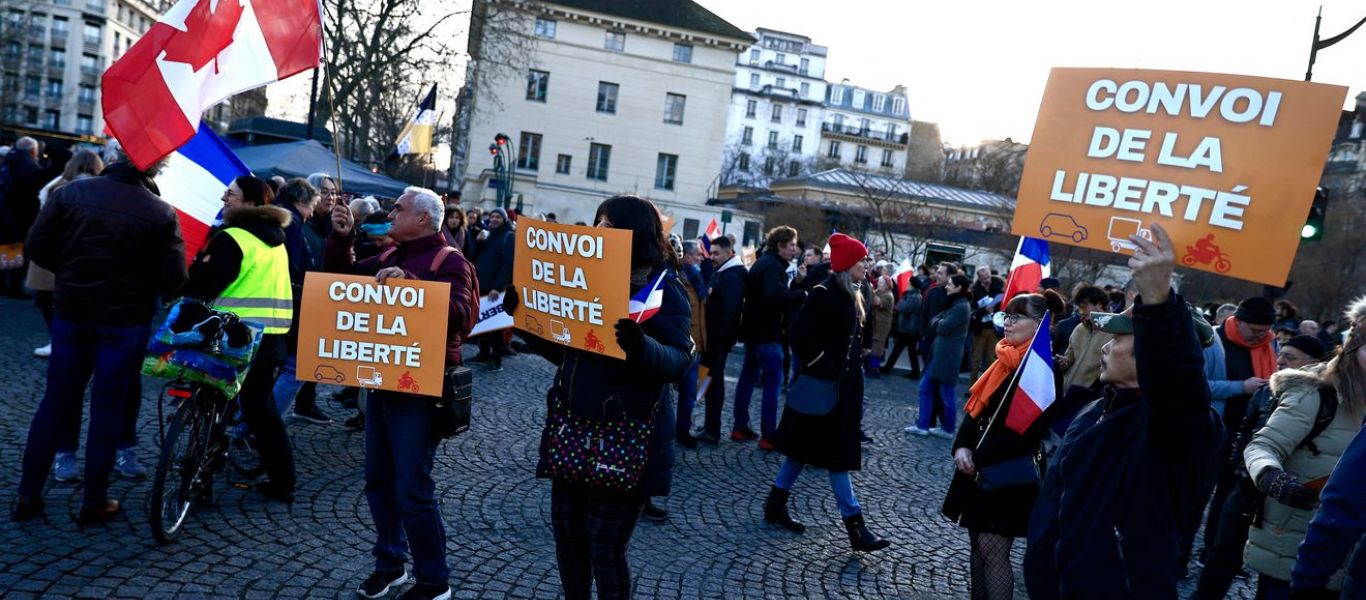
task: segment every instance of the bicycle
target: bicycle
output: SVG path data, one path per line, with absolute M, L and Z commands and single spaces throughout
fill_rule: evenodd
M 252 437 L 243 426 L 239 397 L 229 399 L 214 386 L 177 378 L 164 386 L 158 404 L 158 443 L 161 449 L 153 479 L 149 509 L 149 519 L 154 538 L 161 544 L 171 543 L 181 534 L 189 514 L 196 505 L 211 502 L 214 479 L 228 463 L 239 476 L 249 479 L 259 477 L 264 471 Z M 203 348 L 212 355 L 220 352 L 220 334 L 214 333 Z M 162 408 L 169 404 L 176 409 L 168 424 Z M 225 322 L 236 322 L 235 314 L 214 313 Z

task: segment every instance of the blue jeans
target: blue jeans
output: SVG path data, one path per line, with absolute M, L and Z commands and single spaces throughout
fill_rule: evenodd
M 937 392 L 942 403 L 942 424 L 945 431 L 953 433 L 955 429 L 956 417 L 955 394 L 955 384 L 951 382 L 942 382 L 934 379 L 927 374 L 920 379 L 919 392 L 919 412 L 917 422 L 917 426 L 923 429 L 929 429 L 933 424 L 933 420 L 935 396 Z
M 19 494 L 26 497 L 40 497 L 58 447 L 71 422 L 79 423 L 85 388 L 91 382 L 90 423 L 86 447 L 83 506 L 102 508 L 107 500 L 108 482 L 127 412 L 126 406 L 140 389 L 140 368 L 150 334 L 148 323 L 126 326 L 101 326 L 77 324 L 55 315 L 51 331 L 53 347 L 48 369 L 45 393 L 31 423 L 25 448 Z
M 781 344 L 777 343 L 746 344 L 745 356 L 741 372 L 736 386 L 734 412 L 735 429 L 749 429 L 749 405 L 754 388 L 762 370 L 761 437 L 770 438 L 776 430 L 778 401 L 783 375 L 782 363 L 783 357 Z
M 699 357 L 694 357 L 691 365 L 684 375 L 678 386 L 678 395 L 676 429 L 676 436 L 691 435 L 692 419 L 693 410 L 695 406 L 698 390 L 698 377 L 700 365 Z
M 432 400 L 417 396 L 375 390 L 366 404 L 365 493 L 378 535 L 372 552 L 376 570 L 385 571 L 403 569 L 410 548 L 413 556 L 413 574 L 420 583 L 443 584 L 447 582 L 450 572 L 446 559 L 446 536 L 432 477 L 435 452 L 439 439 L 431 433 Z
M 852 486 L 852 480 L 848 471 L 830 471 L 829 476 L 831 488 L 842 516 L 846 518 L 861 513 L 861 508 L 855 496 Z M 803 464 L 788 458 L 782 465 L 774 482 L 775 486 L 786 491 L 790 491 L 804 468 Z
M 273 393 L 274 402 L 277 413 L 283 416 L 288 412 L 290 407 L 294 402 L 301 388 L 305 382 L 296 380 L 296 371 L 297 355 L 288 353 L 281 365 L 278 377 L 274 380 Z

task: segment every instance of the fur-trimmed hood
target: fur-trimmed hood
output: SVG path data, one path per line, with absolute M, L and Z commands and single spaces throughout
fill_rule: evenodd
M 272 247 L 283 244 L 286 238 L 285 228 L 290 224 L 292 217 L 289 211 L 281 207 L 268 205 L 259 207 L 243 207 L 225 211 L 222 224 L 223 229 L 235 227 L 248 231 L 257 237 L 263 242 Z
M 1352 302 L 1349 306 L 1345 314 L 1346 317 L 1350 323 L 1356 323 L 1366 317 L 1366 295 L 1363 295 Z
M 1311 364 L 1299 369 L 1282 369 L 1273 374 L 1268 383 L 1274 396 L 1281 396 L 1293 390 L 1300 390 L 1319 387 L 1324 383 L 1323 374 L 1326 368 L 1326 363 L 1321 362 Z

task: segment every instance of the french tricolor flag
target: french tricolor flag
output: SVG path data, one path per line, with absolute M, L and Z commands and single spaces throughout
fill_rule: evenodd
M 897 287 L 898 295 L 903 294 L 910 288 L 910 280 L 915 272 L 913 265 L 909 258 L 905 258 L 899 264 L 895 272 L 894 277 Z
M 248 168 L 206 124 L 201 124 L 199 132 L 170 156 L 166 165 L 155 180 L 162 198 L 176 209 L 186 247 L 186 261 L 191 263 L 205 242 L 211 226 L 217 222 L 223 206 L 222 194 L 236 177 L 252 174 Z
M 1022 362 L 1018 376 L 1018 384 L 1013 394 L 1009 411 L 1006 418 L 1006 427 L 1022 435 L 1056 399 L 1056 389 L 1051 338 L 1049 334 L 1051 316 L 1046 314 L 1040 324 L 1031 342 L 1029 350 Z
M 660 275 L 652 282 L 644 287 L 630 298 L 628 306 L 628 317 L 638 323 L 643 323 L 657 313 L 661 308 L 664 295 L 662 287 L 667 271 L 662 271 Z
M 1021 237 L 1007 279 L 1003 302 L 1007 303 L 1018 293 L 1032 293 L 1039 287 L 1041 280 L 1051 276 L 1049 248 L 1046 241 L 1028 237 Z

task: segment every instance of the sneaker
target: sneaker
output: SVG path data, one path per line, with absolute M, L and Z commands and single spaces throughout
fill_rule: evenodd
M 142 478 L 146 476 L 146 470 L 140 463 L 133 449 L 129 448 L 117 451 L 114 468 L 123 476 L 130 478 Z
M 695 441 L 708 444 L 712 446 L 717 446 L 719 443 L 719 435 L 710 433 L 705 431 L 701 431 L 693 435 Z
M 450 587 L 446 584 L 432 584 L 418 583 L 399 596 L 399 600 L 449 600 L 452 596 Z
M 77 458 L 74 453 L 58 452 L 54 460 L 52 472 L 54 480 L 58 482 L 70 482 L 79 480 L 81 473 L 77 463 Z
M 765 451 L 771 451 L 776 450 L 776 445 L 767 438 L 761 438 L 758 443 L 758 449 Z
M 498 360 L 487 363 L 484 370 L 490 373 L 502 372 L 504 369 L 501 360 Z
M 387 595 L 391 587 L 399 586 L 407 582 L 409 577 L 407 571 L 403 569 L 391 571 L 376 571 L 364 580 L 356 590 L 357 595 L 364 598 L 379 598 Z
M 942 438 L 947 439 L 954 439 L 954 434 L 943 429 L 939 427 L 934 427 L 929 430 L 928 434 L 933 436 Z
M 732 431 L 731 436 L 731 441 L 741 442 L 752 441 L 756 440 L 760 437 L 754 430 L 747 428 L 737 428 Z
M 292 416 L 294 419 L 321 425 L 329 424 L 333 421 L 319 409 L 315 406 L 305 406 L 301 407 L 296 404 Z
M 641 515 L 646 519 L 653 522 L 662 522 L 668 519 L 668 511 L 653 504 L 653 502 L 648 500 Z
M 910 426 L 906 427 L 903 431 L 910 434 L 920 436 L 925 436 L 929 435 L 930 431 L 919 427 L 915 425 Z
M 37 357 L 41 357 L 46 358 L 50 357 L 51 353 L 51 343 L 49 343 L 44 346 L 34 349 L 33 354 Z
M 365 429 L 365 415 L 362 413 L 358 413 L 342 423 L 347 429 L 360 431 Z
M 874 442 L 874 438 L 872 438 L 867 432 L 860 430 L 860 439 L 861 443 L 865 444 L 869 444 Z

